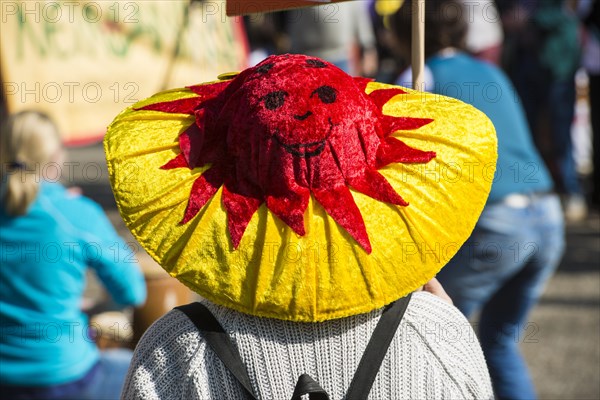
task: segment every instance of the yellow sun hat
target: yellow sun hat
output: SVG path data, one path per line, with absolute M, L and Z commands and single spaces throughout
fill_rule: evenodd
M 161 92 L 126 109 L 110 124 L 104 144 L 112 188 L 122 217 L 137 240 L 165 270 L 209 301 L 252 315 L 304 322 L 323 321 L 372 311 L 407 295 L 431 279 L 449 261 L 471 233 L 487 199 L 495 172 L 496 137 L 493 125 L 481 111 L 454 99 L 351 77 L 333 65 L 317 58 L 300 55 L 273 56 L 237 75 L 227 74 L 219 81 Z

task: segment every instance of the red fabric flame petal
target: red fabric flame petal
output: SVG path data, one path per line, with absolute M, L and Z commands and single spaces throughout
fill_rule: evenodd
M 201 138 L 201 144 L 199 143 L 193 157 L 196 161 L 198 165 L 203 165 L 207 163 L 216 163 L 222 160 L 226 157 L 224 136 L 219 130 L 215 128 L 215 122 L 218 118 L 218 112 L 213 109 L 214 104 L 204 104 L 200 108 L 195 111 L 196 122 Z
M 310 190 L 303 188 L 297 188 L 297 191 L 289 193 L 284 197 L 266 196 L 266 203 L 268 208 L 299 235 L 305 236 L 304 215 L 310 196 Z
M 203 137 L 204 139 L 203 131 L 199 128 L 197 124 L 192 124 L 180 135 L 179 140 L 180 148 L 185 157 L 188 164 L 192 169 L 200 165 L 199 162 L 201 155 L 203 144 Z
M 381 120 L 385 136 L 388 136 L 392 133 L 399 130 L 414 130 L 431 123 L 433 119 L 424 118 L 402 117 L 397 117 L 382 115 Z
M 191 220 L 219 189 L 223 183 L 223 175 L 220 168 L 212 167 L 204 172 L 200 177 L 196 179 L 192 187 L 189 200 L 185 212 L 184 216 L 180 224 L 184 224 Z
M 337 185 L 333 188 L 329 189 L 313 189 L 313 193 L 317 201 L 321 204 L 328 214 L 350 234 L 369 255 L 372 250 L 370 242 L 362 216 L 347 186 L 343 185 Z
M 397 139 L 392 137 L 388 137 L 381 142 L 377 152 L 377 169 L 381 168 L 391 163 L 425 163 L 436 157 L 436 153 L 432 151 L 425 151 L 414 148 Z
M 161 102 L 148 105 L 140 108 L 136 108 L 135 110 L 145 110 L 160 111 L 170 113 L 174 113 L 193 114 L 194 110 L 203 100 L 201 97 L 193 97 L 189 98 L 179 99 L 167 102 Z
M 247 226 L 253 215 L 259 208 L 263 201 L 260 199 L 230 192 L 225 185 L 223 191 L 222 200 L 227 212 L 228 223 L 228 229 L 234 249 L 237 249 Z
M 185 87 L 199 95 L 202 100 L 204 101 L 208 99 L 213 98 L 220 94 L 230 83 L 232 81 L 228 80 L 226 81 L 222 81 L 210 84 L 201 84 L 189 86 Z
M 166 170 L 174 169 L 178 168 L 182 168 L 186 167 L 189 168 L 189 166 L 183 153 L 179 153 L 176 157 L 172 159 L 162 166 L 159 168 Z
M 375 103 L 380 111 L 386 103 L 393 97 L 399 94 L 407 94 L 404 90 L 396 88 L 390 88 L 388 89 L 381 89 L 372 91 L 368 96 Z
M 349 179 L 349 183 L 352 188 L 377 200 L 406 207 L 409 204 L 399 195 L 385 178 L 384 176 L 374 169 L 366 168 L 363 174 L 358 175 Z

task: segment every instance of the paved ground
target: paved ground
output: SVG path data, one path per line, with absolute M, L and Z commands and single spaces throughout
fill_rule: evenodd
M 523 348 L 532 372 L 540 397 L 546 399 L 600 399 L 600 216 L 595 212 L 584 222 L 567 226 L 567 250 L 559 269 L 550 282 L 539 305 L 534 310 L 529 319 L 530 324 L 529 335 L 521 338 Z
M 521 342 L 541 399 L 600 399 L 600 216 L 595 212 L 586 221 L 568 226 L 566 254 L 557 272 L 550 282 L 540 303 L 531 314 L 526 332 L 517 339 Z M 85 194 L 99 202 L 105 209 L 120 233 L 128 239 L 132 239 L 119 216 L 110 189 L 101 145 L 70 150 L 70 160 L 74 163 L 67 183 L 78 185 Z

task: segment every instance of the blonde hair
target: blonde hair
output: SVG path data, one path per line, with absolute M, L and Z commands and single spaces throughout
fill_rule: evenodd
M 2 177 L 0 184 L 0 192 L 4 208 L 7 214 L 16 216 L 25 214 L 27 210 L 38 194 L 40 182 L 43 178 L 41 175 L 45 165 L 53 160 L 59 153 L 62 147 L 61 139 L 56 126 L 47 115 L 32 111 L 23 111 L 9 117 L 0 133 L 0 162 Z

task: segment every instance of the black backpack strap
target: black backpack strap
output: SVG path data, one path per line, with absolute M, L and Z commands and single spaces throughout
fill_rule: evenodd
M 374 331 L 359 364 L 346 396 L 346 400 L 367 399 L 374 381 L 393 338 L 408 306 L 412 293 L 386 306 Z M 194 324 L 201 333 L 208 345 L 240 383 L 249 397 L 256 400 L 247 372 L 237 349 L 220 324 L 209 310 L 202 304 L 197 302 L 175 308 L 183 312 Z M 310 400 L 329 400 L 327 393 L 316 381 L 307 374 L 303 374 L 299 378 L 291 400 L 300 400 L 302 396 L 308 394 Z
M 302 374 L 299 378 L 295 387 L 293 395 L 291 400 L 302 400 L 302 396 L 309 394 L 309 400 L 330 400 L 328 395 L 326 391 L 311 377 L 307 374 Z
M 393 338 L 408 306 L 412 293 L 407 296 L 392 303 L 385 308 L 365 350 L 349 388 L 346 396 L 346 400 L 350 400 L 367 399 L 374 381 Z
M 207 344 L 239 382 L 242 386 L 248 396 L 252 399 L 257 399 L 253 392 L 252 386 L 246 369 L 242 361 L 238 350 L 220 324 L 211 312 L 202 303 L 196 302 L 174 308 L 183 312 L 195 325 L 201 333 Z

